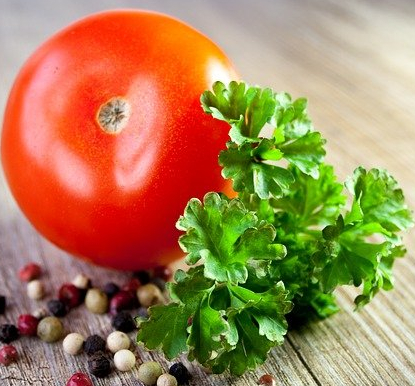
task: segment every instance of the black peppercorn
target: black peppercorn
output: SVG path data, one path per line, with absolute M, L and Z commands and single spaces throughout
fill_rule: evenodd
M 144 285 L 145 284 L 149 283 L 151 278 L 151 275 L 149 271 L 142 270 L 133 273 L 133 277 L 139 279 L 140 283 Z
M 2 324 L 4 325 L 0 325 L 0 341 L 4 343 L 9 343 L 19 338 L 20 334 L 18 329 L 15 325 L 11 324 Z
M 50 313 L 54 316 L 59 317 L 63 317 L 67 314 L 68 310 L 66 304 L 62 301 L 57 299 L 53 299 L 49 301 L 48 300 L 47 307 Z
M 103 292 L 109 297 L 107 298 L 111 298 L 120 291 L 120 287 L 116 284 L 112 282 L 108 282 L 110 283 L 105 284 L 103 288 Z
M 1 295 L 0 296 L 0 315 L 3 314 L 4 314 L 6 306 L 6 300 L 5 296 Z
M 106 358 L 102 352 L 97 352 L 91 356 L 88 360 L 88 369 L 91 374 L 99 378 L 103 378 L 107 376 L 111 373 L 111 365 L 110 361 Z
M 85 340 L 84 345 L 84 351 L 85 351 L 87 355 L 92 355 L 97 352 L 100 351 L 105 351 L 106 345 L 106 341 L 100 336 L 95 334 L 90 336 Z
M 163 292 L 165 290 L 166 286 L 166 281 L 163 279 L 159 277 L 153 277 L 155 278 L 151 279 L 151 283 L 155 285 Z
M 179 362 L 178 363 L 174 363 L 169 369 L 169 374 L 174 376 L 176 379 L 179 385 L 186 384 L 190 380 L 191 376 L 187 368 L 183 363 Z
M 137 312 L 137 313 L 140 318 L 147 319 L 149 318 L 148 308 L 146 307 L 140 307 Z
M 131 315 L 126 311 L 121 311 L 115 315 L 112 319 L 112 325 L 116 330 L 121 331 L 127 333 L 133 331 L 136 327 L 135 323 Z

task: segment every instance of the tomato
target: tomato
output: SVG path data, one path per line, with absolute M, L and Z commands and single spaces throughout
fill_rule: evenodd
M 137 10 L 113 10 L 89 16 L 60 31 L 39 47 L 23 66 L 12 88 L 6 108 L 2 134 L 1 155 L 6 178 L 19 207 L 38 231 L 62 249 L 96 264 L 126 270 L 145 269 L 166 264 L 181 257 L 175 223 L 190 197 L 202 197 L 208 191 L 223 191 L 229 188 L 220 175 L 218 152 L 225 147 L 228 130 L 226 125 L 204 114 L 200 106 L 200 94 L 218 80 L 228 82 L 236 77 L 232 64 L 221 50 L 204 35 L 180 21 L 162 14 Z

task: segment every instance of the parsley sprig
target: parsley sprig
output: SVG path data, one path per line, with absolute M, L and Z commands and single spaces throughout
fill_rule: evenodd
M 218 374 L 226 370 L 238 375 L 263 363 L 272 347 L 283 343 L 289 322 L 330 316 L 338 310 L 333 292 L 340 285 L 361 286 L 361 294 L 356 297 L 355 304 L 359 308 L 370 302 L 380 289 L 389 290 L 393 287 L 392 267 L 395 259 L 406 254 L 400 233 L 413 225 L 412 213 L 405 204 L 403 194 L 396 181 L 386 170 L 357 168 L 345 184 L 346 190 L 336 179 L 333 167 L 324 163 L 325 141 L 314 129 L 307 114 L 305 99 L 292 100 L 288 94 L 232 82 L 227 86 L 218 82 L 200 98 L 205 113 L 230 124 L 229 141 L 219 156 L 223 177 L 231 180 L 238 197 L 232 199 L 217 193 L 207 193 L 203 200 L 191 199 L 177 223 L 177 228 L 185 232 L 178 241 L 186 255 L 187 271 L 178 270 L 168 288 L 171 300 L 170 304 L 151 307 L 149 320 L 137 320 L 139 327 L 138 339 L 149 349 L 161 348 L 169 359 L 184 353 Z

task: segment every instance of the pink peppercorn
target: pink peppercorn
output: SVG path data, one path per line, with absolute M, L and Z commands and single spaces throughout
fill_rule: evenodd
M 17 361 L 18 355 L 17 351 L 15 347 L 11 345 L 5 345 L 7 346 L 3 346 L 0 350 L 0 363 L 6 366 L 10 365 L 13 362 Z
M 34 336 L 38 335 L 37 334 L 37 328 L 39 321 L 36 317 L 30 314 L 21 314 L 18 319 L 17 326 L 21 335 Z
M 67 381 L 66 386 L 93 386 L 93 384 L 89 377 L 86 374 L 82 373 L 78 372 L 80 373 L 75 373 L 75 374 L 71 376 L 71 378 Z
M 42 272 L 41 268 L 38 264 L 34 263 L 29 263 L 20 269 L 18 275 L 20 280 L 26 282 L 32 281 L 33 280 L 39 278 Z
M 259 385 L 270 386 L 275 386 L 276 384 L 275 380 L 273 376 L 269 374 L 263 374 L 259 379 L 258 383 Z
M 114 315 L 123 310 L 130 309 L 134 307 L 137 300 L 136 296 L 133 292 L 127 291 L 121 290 L 121 291 L 114 295 L 111 300 L 110 303 L 109 310 L 110 314 Z
M 74 308 L 82 303 L 82 295 L 80 289 L 75 286 L 74 284 L 70 283 L 64 283 L 60 288 L 58 294 L 58 299 L 64 303 L 70 308 Z
M 124 284 L 121 288 L 121 290 L 126 291 L 130 291 L 135 293 L 137 289 L 141 286 L 141 283 L 139 279 L 137 278 L 132 278 L 131 280 Z
M 172 275 L 172 269 L 168 266 L 159 266 L 154 269 L 154 276 L 162 279 L 165 281 L 167 281 L 171 279 Z

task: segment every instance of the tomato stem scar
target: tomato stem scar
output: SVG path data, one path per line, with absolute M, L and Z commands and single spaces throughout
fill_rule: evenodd
M 121 132 L 124 128 L 128 122 L 129 118 L 131 114 L 131 107 L 127 100 L 121 97 L 113 97 L 105 103 L 101 105 L 98 111 L 96 119 L 99 125 L 102 130 L 109 134 L 117 134 Z

